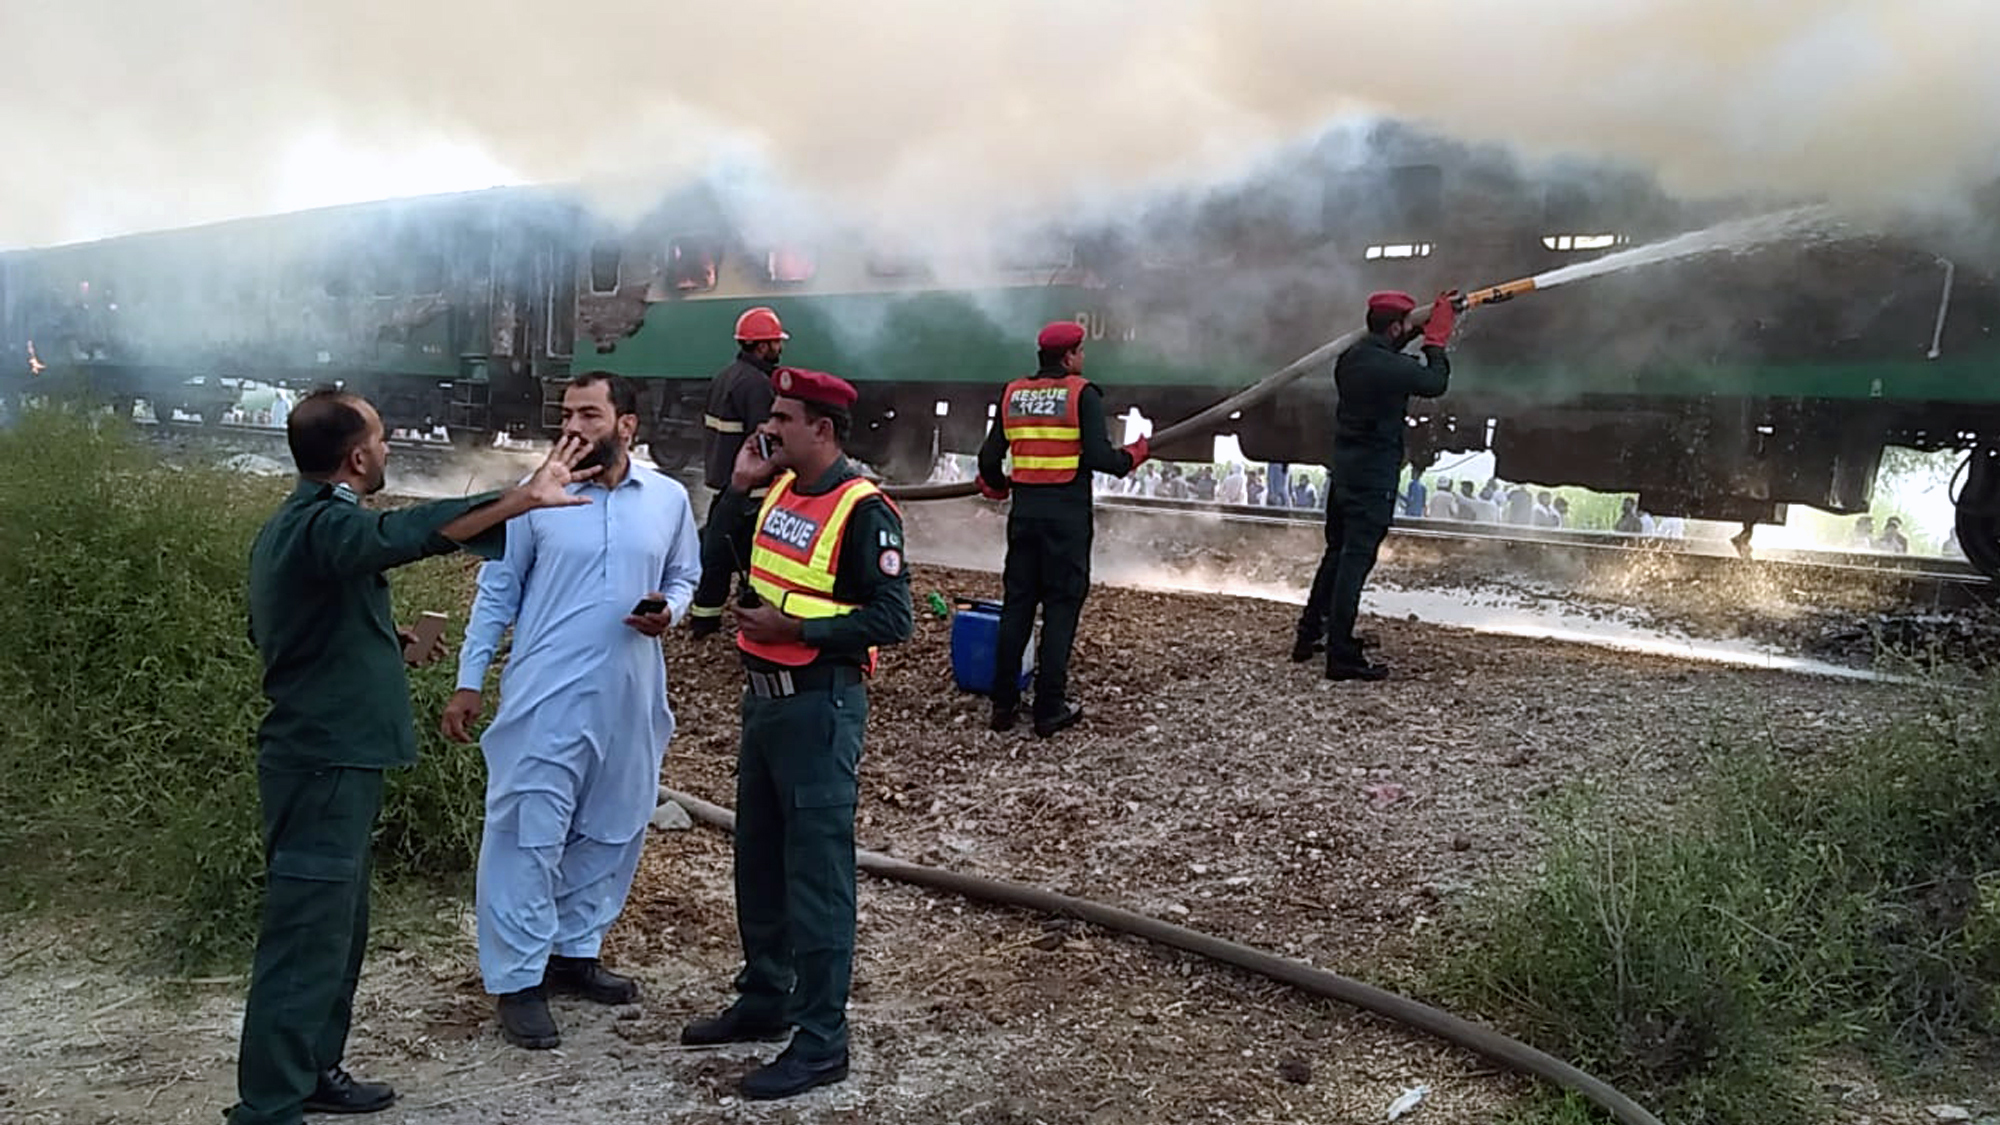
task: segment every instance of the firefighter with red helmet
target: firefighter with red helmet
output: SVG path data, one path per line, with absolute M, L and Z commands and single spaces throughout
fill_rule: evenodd
M 1365 659 L 1354 633 L 1362 589 L 1393 519 L 1396 491 L 1404 461 L 1409 397 L 1437 397 L 1447 391 L 1450 367 L 1445 348 L 1453 328 L 1455 291 L 1440 293 L 1423 328 L 1413 328 L 1407 323 L 1417 304 L 1408 293 L 1384 290 L 1369 296 L 1366 312 L 1367 334 L 1335 361 L 1335 429 L 1326 514 L 1326 548 L 1296 630 L 1292 659 L 1298 663 L 1311 659 L 1323 635 L 1326 647 L 1326 677 L 1335 680 L 1380 680 L 1388 676 L 1388 667 Z M 1403 350 L 1421 335 L 1424 359 L 1420 361 Z
M 712 379 L 704 414 L 704 471 L 712 510 L 715 501 L 728 486 L 737 454 L 747 436 L 767 419 L 773 399 L 772 380 L 789 336 L 776 312 L 764 305 L 745 310 L 736 320 L 735 335 L 739 350 L 735 359 Z M 742 568 L 735 559 L 708 556 L 706 524 L 703 529 L 703 573 L 689 612 L 689 630 L 698 638 L 718 631 L 733 572 Z
M 992 686 L 992 730 L 1009 730 L 1017 718 L 1022 661 L 1038 605 L 1042 615 L 1033 716 L 1035 734 L 1045 738 L 1079 720 L 1083 707 L 1066 697 L 1067 668 L 1082 605 L 1088 591 L 1093 525 L 1092 472 L 1126 476 L 1149 457 L 1144 437 L 1120 450 L 1110 442 L 1101 391 L 1082 377 L 1085 330 L 1077 322 L 1059 321 L 1046 325 L 1038 336 L 1039 364 L 1036 374 L 1012 381 L 1005 386 L 996 423 L 979 452 L 979 489 L 988 499 L 1011 497 L 1003 578 L 1004 600 L 998 631 L 995 681 Z M 1003 457 L 1011 457 L 1011 472 L 1003 472 Z

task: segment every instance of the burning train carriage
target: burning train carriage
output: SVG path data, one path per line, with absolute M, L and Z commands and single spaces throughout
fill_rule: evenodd
M 139 397 L 216 418 L 242 378 L 300 386 L 337 380 L 372 397 L 392 428 L 435 428 L 472 442 L 553 427 L 563 382 L 573 370 L 606 369 L 640 380 L 654 457 L 672 466 L 697 451 L 708 379 L 729 358 L 733 318 L 753 303 L 776 308 L 792 334 L 787 360 L 839 372 L 863 387 L 854 451 L 900 479 L 923 478 L 936 451 L 972 452 L 986 433 L 997 388 L 1030 364 L 1033 327 L 1060 317 L 1086 326 L 1091 370 L 1113 415 L 1135 406 L 1162 424 L 1193 413 L 1351 325 L 1369 290 L 1432 291 L 1542 274 L 1758 208 L 1753 201 L 1679 204 L 1642 177 L 1600 168 L 1523 168 L 1505 155 L 1392 128 L 1295 154 L 1236 189 L 1162 201 L 1119 223 L 998 236 L 977 260 L 832 229 L 786 230 L 697 188 L 676 192 L 634 223 L 610 223 L 558 190 L 508 189 L 352 206 L 0 256 L 0 392 L 76 387 L 121 404 Z M 1648 509 L 1698 517 L 1772 521 L 1792 502 L 1845 512 L 1865 510 L 1883 445 L 1977 449 L 1961 493 L 1961 542 L 1976 564 L 2000 574 L 2000 379 L 1996 381 L 2000 196 L 1972 230 L 1938 229 L 1763 246 L 1604 276 L 1468 316 L 1459 333 L 1451 394 L 1416 406 L 1409 446 L 1420 467 L 1440 453 L 1492 449 L 1503 478 L 1639 492 Z M 1332 408 L 1331 379 L 1306 378 L 1230 424 L 1250 458 L 1322 463 Z
M 298 389 L 334 382 L 370 396 L 391 428 L 422 430 L 455 423 L 470 437 L 509 425 L 523 430 L 536 421 L 538 379 L 556 367 L 546 345 L 551 320 L 567 330 L 567 314 L 548 316 L 549 287 L 535 283 L 555 273 L 557 253 L 571 241 L 572 212 L 531 192 L 484 192 L 333 208 L 9 253 L 0 327 L 8 362 L 0 368 L 0 394 L 81 394 L 126 412 L 141 398 L 165 421 L 176 409 L 218 422 L 249 381 Z

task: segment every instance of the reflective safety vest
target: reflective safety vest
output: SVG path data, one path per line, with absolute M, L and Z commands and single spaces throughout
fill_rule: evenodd
M 1080 468 L 1082 445 L 1079 409 L 1082 389 L 1088 384 L 1082 376 L 1068 375 L 1058 378 L 1025 378 L 1012 381 L 1004 389 L 1001 410 L 1003 432 L 1010 444 L 1012 482 L 1019 484 L 1063 484 L 1074 480 Z
M 881 493 L 879 487 L 862 477 L 850 478 L 821 495 L 805 495 L 795 490 L 796 474 L 787 470 L 774 481 L 759 509 L 749 562 L 749 584 L 765 602 L 792 616 L 809 620 L 853 613 L 859 606 L 834 599 L 833 592 L 845 528 L 857 503 Z M 803 642 L 767 643 L 750 641 L 738 632 L 738 645 L 743 651 L 780 665 L 798 667 L 813 663 L 820 650 Z M 872 673 L 875 655 L 871 648 L 863 669 Z

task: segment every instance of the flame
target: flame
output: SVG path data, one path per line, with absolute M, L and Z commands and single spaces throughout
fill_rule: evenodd
M 29 370 L 32 376 L 38 376 L 46 370 L 46 365 L 39 359 L 33 341 L 29 340 L 26 345 L 26 352 Z

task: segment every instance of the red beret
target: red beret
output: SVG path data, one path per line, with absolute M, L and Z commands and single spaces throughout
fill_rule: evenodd
M 778 367 L 773 374 L 774 391 L 777 395 L 814 403 L 821 406 L 845 411 L 851 408 L 858 398 L 857 390 L 848 382 L 828 373 L 792 367 Z
M 1367 302 L 1367 307 L 1370 312 L 1383 311 L 1405 316 L 1415 310 L 1416 303 L 1413 297 L 1403 291 L 1379 291 L 1370 295 Z
M 1044 349 L 1072 349 L 1082 344 L 1085 338 L 1085 330 L 1082 325 L 1072 321 L 1056 321 L 1048 324 L 1040 332 L 1037 342 L 1038 347 Z

